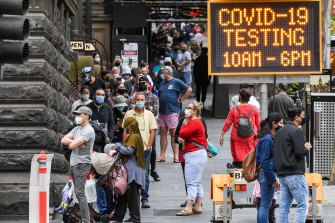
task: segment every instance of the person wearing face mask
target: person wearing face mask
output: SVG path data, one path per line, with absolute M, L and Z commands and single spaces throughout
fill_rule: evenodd
M 123 96 L 127 99 L 129 98 L 128 93 L 127 95 L 125 87 L 124 85 L 121 81 L 117 81 L 114 86 L 114 89 L 112 99 L 114 105 L 115 103 L 115 101 L 117 96 Z
M 164 65 L 164 56 L 160 56 L 159 60 L 157 65 L 153 67 L 152 73 L 153 73 L 155 79 L 157 77 L 158 73 L 162 68 Z
M 178 143 L 183 145 L 182 153 L 185 160 L 185 178 L 187 190 L 187 199 L 185 208 L 175 214 L 178 216 L 188 216 L 194 214 L 202 214 L 202 208 L 201 206 L 204 195 L 203 186 L 202 188 L 201 180 L 203 171 L 207 162 L 207 158 L 208 154 L 204 147 L 207 147 L 208 143 L 206 136 L 206 132 L 205 127 L 200 118 L 201 108 L 202 110 L 202 104 L 195 101 L 191 101 L 188 105 L 185 110 L 185 117 L 182 125 L 179 132 L 179 138 L 177 139 Z M 198 146 L 201 144 L 202 148 Z
M 258 209 L 257 220 L 258 223 L 275 223 L 275 213 L 274 208 L 276 201 L 277 177 L 274 171 L 273 156 L 273 142 L 275 135 L 284 124 L 283 121 L 283 115 L 280 113 L 271 113 L 266 119 L 261 122 L 260 139 L 256 147 L 256 164 L 259 170 L 257 179 L 259 184 L 259 190 L 258 194 L 261 196 L 256 196 L 255 201 L 257 209 Z
M 297 209 L 295 219 L 295 223 L 300 223 L 305 222 L 307 215 L 309 204 L 308 205 L 309 193 L 308 186 L 304 177 L 305 171 L 305 158 L 312 146 L 309 142 L 305 143 L 303 134 L 299 126 L 303 124 L 306 119 L 303 107 L 293 106 L 287 110 L 288 118 L 288 123 L 278 131 L 276 133 L 273 146 L 274 162 L 275 170 L 279 178 L 280 184 L 279 218 L 279 222 L 288 222 L 288 216 L 293 198 L 297 203 Z
M 70 158 L 71 173 L 74 185 L 74 190 L 79 203 L 80 210 L 81 214 L 81 222 L 88 223 L 90 222 L 89 208 L 86 197 L 85 193 L 85 189 L 86 177 L 89 171 L 91 161 L 91 157 L 95 138 L 95 133 L 93 128 L 89 123 L 90 118 L 92 115 L 92 110 L 85 106 L 82 106 L 77 110 L 73 112 L 76 116 L 75 121 L 78 126 L 72 129 L 71 132 L 64 136 L 61 140 L 61 144 L 68 146 L 69 149 L 72 150 Z
M 192 60 L 190 52 L 187 51 L 187 46 L 184 42 L 181 47 L 181 49 L 182 53 L 178 55 L 176 62 L 178 69 L 181 73 L 181 76 L 185 84 L 189 85 L 190 87 L 191 81 L 191 58 Z
M 117 95 L 115 99 L 115 103 L 113 108 L 114 114 L 118 116 L 123 118 L 123 117 L 128 109 L 127 100 L 123 95 Z
M 110 140 L 114 138 L 113 137 L 114 121 L 112 108 L 107 104 L 105 102 L 105 91 L 102 89 L 97 89 L 95 92 L 93 101 L 87 105 L 92 111 L 92 115 L 91 120 L 99 123 L 101 127 L 105 129 Z
M 135 97 L 135 108 L 126 112 L 124 119 L 125 121 L 129 117 L 135 118 L 139 125 L 139 129 L 142 137 L 144 149 L 143 153 L 145 158 L 146 168 L 146 181 L 145 188 L 141 188 L 141 196 L 142 208 L 151 208 L 148 202 L 149 196 L 148 191 L 149 193 L 149 186 L 150 180 L 149 182 L 150 160 L 152 147 L 154 140 L 155 136 L 155 132 L 158 127 L 157 126 L 156 120 L 152 112 L 145 109 L 145 94 L 138 92 Z
M 170 57 L 165 57 L 164 60 L 164 67 L 159 71 L 155 81 L 155 83 L 158 90 L 159 88 L 160 83 L 164 80 L 164 76 L 163 71 L 165 66 L 168 66 L 172 68 L 173 70 L 173 77 L 179 79 L 179 74 L 176 68 L 172 65 L 172 61 Z
M 101 59 L 99 54 L 95 52 L 92 54 L 92 56 L 94 60 L 94 65 L 99 65 L 99 67 L 101 63 Z
M 93 100 L 89 99 L 90 93 L 90 89 L 86 86 L 85 85 L 81 87 L 80 92 L 80 99 L 76 100 L 72 105 L 71 113 L 72 113 L 76 110 L 78 106 L 81 106 L 86 105 L 92 102 L 92 101 Z
M 96 77 L 94 77 L 92 69 L 92 67 L 85 67 L 84 69 L 83 67 L 82 73 L 84 81 L 84 85 L 88 86 L 91 90 L 90 99 L 93 99 L 93 92 L 94 92 L 98 89 L 106 89 L 106 84 L 104 80 L 100 78 Z

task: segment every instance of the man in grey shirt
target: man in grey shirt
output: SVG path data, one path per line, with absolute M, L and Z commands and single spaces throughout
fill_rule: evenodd
M 288 121 L 288 109 L 289 107 L 293 107 L 294 103 L 293 99 L 287 95 L 288 84 L 280 83 L 278 87 L 279 87 L 279 93 L 273 97 L 273 95 L 270 99 L 268 105 L 268 114 L 272 113 L 273 112 L 277 112 L 281 113 L 284 117 L 284 119 L 285 125 Z
M 85 193 L 85 189 L 86 177 L 90 168 L 92 151 L 95 138 L 95 133 L 93 128 L 89 123 L 90 118 L 92 115 L 92 110 L 84 105 L 77 110 L 73 112 L 76 116 L 75 121 L 78 126 L 74 128 L 71 132 L 64 136 L 61 141 L 62 144 L 68 146 L 69 149 L 72 150 L 70 159 L 71 173 L 73 180 L 75 193 L 78 200 L 82 218 L 81 222 L 86 223 L 90 223 L 89 209 Z

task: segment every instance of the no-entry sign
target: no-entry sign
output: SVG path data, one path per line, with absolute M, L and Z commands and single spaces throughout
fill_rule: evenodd
M 242 1 L 236 0 L 213 0 L 208 2 L 209 50 L 209 73 L 212 75 L 244 75 L 293 74 L 317 74 L 322 73 L 322 53 L 321 49 L 322 45 L 321 30 L 321 2 L 318 0 L 271 0 L 273 1 L 259 0 Z

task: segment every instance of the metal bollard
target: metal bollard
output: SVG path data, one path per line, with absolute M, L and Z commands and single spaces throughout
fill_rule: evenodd
M 223 214 L 222 212 L 223 216 L 223 223 L 227 223 L 227 218 L 228 212 L 227 214 L 228 204 L 227 188 L 227 184 L 224 184 L 223 189 Z
M 314 182 L 312 185 L 312 211 L 313 223 L 316 223 L 316 185 Z
M 44 150 L 43 149 L 40 153 L 40 157 L 38 159 L 39 166 L 38 170 L 39 188 L 39 223 L 47 223 L 48 221 L 48 215 L 47 198 L 48 200 L 47 193 L 48 188 L 47 175 L 47 157 Z

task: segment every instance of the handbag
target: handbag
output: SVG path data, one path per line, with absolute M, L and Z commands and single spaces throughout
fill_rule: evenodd
M 213 145 L 215 144 L 211 143 L 208 139 L 208 144 L 207 148 L 195 142 L 193 142 L 191 143 L 201 148 L 210 152 L 212 156 L 216 156 L 218 153 L 218 149 Z
M 127 172 L 123 164 L 121 163 L 117 163 L 112 169 L 108 180 L 107 183 L 108 187 L 116 193 L 120 195 L 124 195 L 128 187 L 128 179 Z

